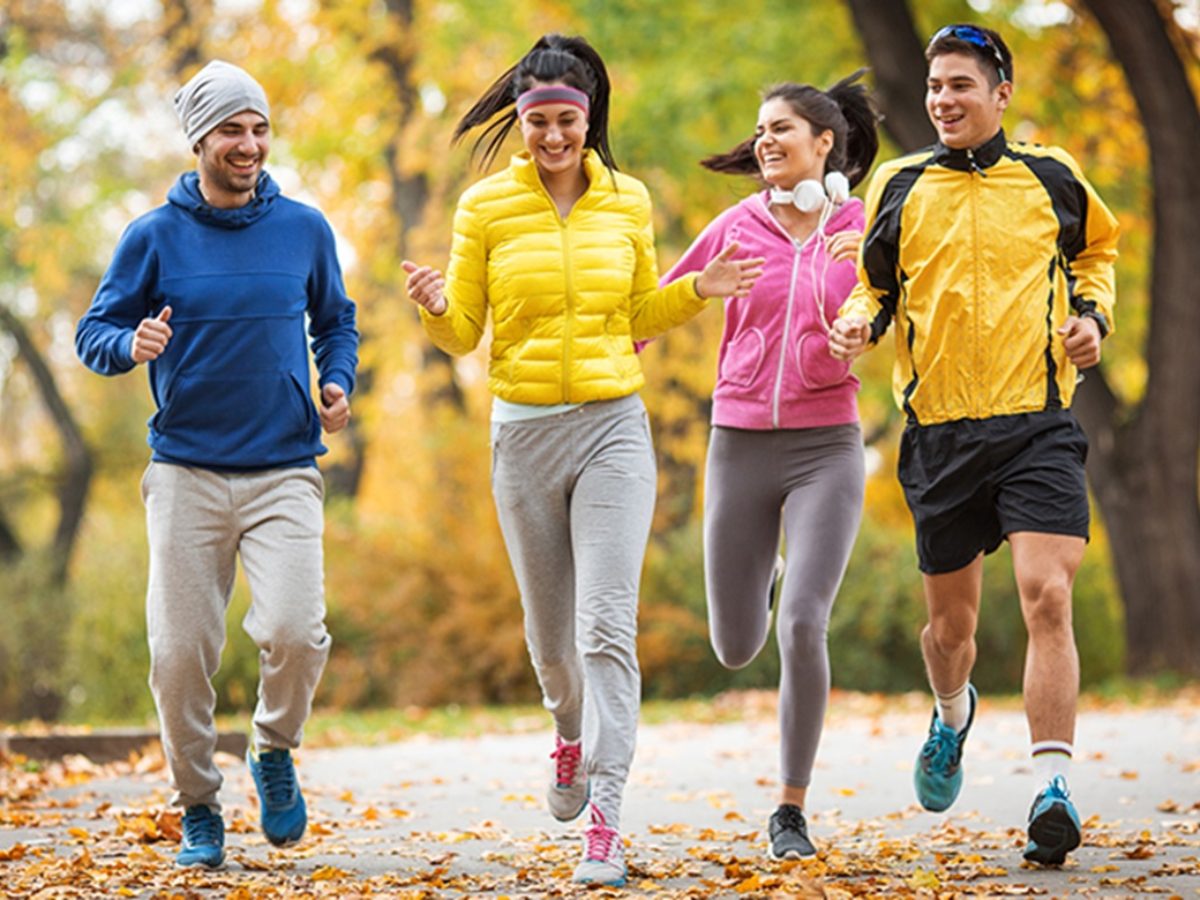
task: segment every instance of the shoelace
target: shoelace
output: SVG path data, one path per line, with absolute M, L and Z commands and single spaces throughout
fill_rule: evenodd
M 790 804 L 785 804 L 779 808 L 776 817 L 776 821 L 782 830 L 793 831 L 804 831 L 806 824 L 802 812 L 798 807 Z
M 207 815 L 185 816 L 183 822 L 186 841 L 189 846 L 205 846 L 218 844 L 220 840 L 220 827 L 221 819 L 214 814 L 210 813 Z
M 930 763 L 930 768 L 948 768 L 957 764 L 959 757 L 959 743 L 956 736 L 947 738 L 944 731 L 940 728 L 936 728 L 922 749 L 922 754 Z
M 593 804 L 591 810 L 592 824 L 585 832 L 585 838 L 587 849 L 586 856 L 588 860 L 604 861 L 608 859 L 611 852 L 614 840 L 619 840 L 618 832 L 608 827 L 602 812 Z
M 1044 793 L 1045 796 L 1061 800 L 1065 800 L 1069 799 L 1069 793 L 1065 779 L 1060 775 L 1056 775 L 1050 782 Z
M 581 761 L 581 743 L 569 744 L 556 736 L 557 747 L 550 755 L 555 761 L 555 770 L 556 786 L 561 787 L 567 787 L 574 784 Z
M 285 805 L 291 802 L 296 791 L 295 771 L 288 754 L 283 751 L 266 751 L 258 756 L 264 791 L 271 806 Z

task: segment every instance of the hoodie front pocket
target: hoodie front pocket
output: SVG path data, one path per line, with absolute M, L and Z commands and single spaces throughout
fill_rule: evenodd
M 298 380 L 290 372 L 260 371 L 232 377 L 204 375 L 180 375 L 171 387 L 169 401 L 153 420 L 154 430 L 169 443 L 163 447 L 170 453 L 195 459 L 214 452 L 241 465 L 254 464 L 256 459 L 270 460 L 279 453 L 295 455 L 319 439 L 319 425 L 313 405 Z
M 765 356 L 765 340 L 760 330 L 753 328 L 745 331 L 728 344 L 720 368 L 720 377 L 728 383 L 743 387 L 753 384 L 761 369 Z
M 796 346 L 797 362 L 803 385 L 810 390 L 816 390 L 832 387 L 845 381 L 850 374 L 851 363 L 837 360 L 830 355 L 828 336 L 822 332 L 809 331 L 802 334 Z

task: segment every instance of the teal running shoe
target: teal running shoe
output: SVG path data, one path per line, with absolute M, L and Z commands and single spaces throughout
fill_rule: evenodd
M 220 869 L 224 864 L 225 859 L 224 844 L 224 829 L 222 817 L 205 805 L 198 805 L 187 808 L 182 819 L 182 832 L 181 847 L 176 859 L 176 865 L 183 867 L 201 867 L 211 869 Z
M 1055 777 L 1047 787 L 1037 795 L 1031 808 L 1028 827 L 1029 842 L 1023 854 L 1024 858 L 1033 863 L 1049 866 L 1059 866 L 1065 861 L 1067 854 L 1078 847 L 1081 842 L 1081 826 L 1078 814 L 1070 799 L 1065 779 L 1061 775 Z
M 935 708 L 929 731 L 929 735 L 918 756 L 914 770 L 914 785 L 918 799 L 924 808 L 933 812 L 942 812 L 949 808 L 956 800 L 961 788 L 963 777 L 961 764 L 963 747 L 973 722 L 977 704 L 977 694 L 973 685 L 968 685 L 970 708 L 968 720 L 963 729 L 957 732 L 942 723 Z
M 305 802 L 299 787 L 290 751 L 283 749 L 273 749 L 257 751 L 252 742 L 247 761 L 255 783 L 260 803 L 260 813 L 262 829 L 268 840 L 275 846 L 286 847 L 299 841 L 305 832 L 307 820 Z

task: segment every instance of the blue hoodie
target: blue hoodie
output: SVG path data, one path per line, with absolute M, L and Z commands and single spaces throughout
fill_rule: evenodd
M 203 468 L 238 471 L 315 465 L 315 457 L 323 453 L 320 419 L 311 394 L 306 324 L 321 385 L 336 383 L 349 395 L 354 388 L 358 341 L 354 303 L 346 296 L 331 229 L 319 211 L 285 197 L 265 172 L 260 175 L 254 201 L 237 209 L 213 209 L 202 199 L 195 171 L 182 175 L 168 193 L 168 203 L 136 219 L 123 233 L 89 310 L 78 324 L 75 343 L 80 360 L 97 373 L 113 376 L 133 369 L 132 338 L 138 324 L 170 305 L 172 337 L 162 355 L 147 365 L 157 411 L 148 424 L 153 460 Z

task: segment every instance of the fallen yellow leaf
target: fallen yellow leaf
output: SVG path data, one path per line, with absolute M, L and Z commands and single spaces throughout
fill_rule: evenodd
M 317 869 L 310 877 L 314 881 L 332 880 L 345 877 L 349 873 L 331 866 L 325 865 Z
M 917 868 L 907 880 L 907 884 L 916 889 L 926 888 L 935 890 L 941 887 L 941 882 L 936 873 L 930 870 L 926 870 Z

